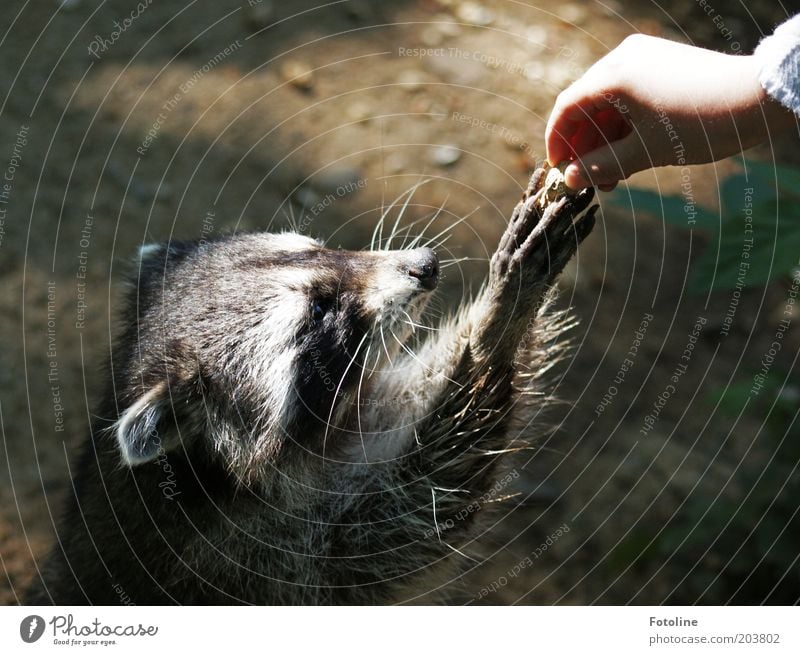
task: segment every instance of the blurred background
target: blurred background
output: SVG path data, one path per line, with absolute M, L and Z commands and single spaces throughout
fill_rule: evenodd
M 240 230 L 297 228 L 336 247 L 364 249 L 384 208 L 419 181 L 401 226 L 440 213 L 428 230 L 432 236 L 465 216 L 440 249 L 440 257 L 458 261 L 446 269 L 439 307 L 446 308 L 481 283 L 490 256 L 533 167 L 544 159 L 543 132 L 555 95 L 629 34 L 642 32 L 745 55 L 800 3 L 577 2 L 419 0 L 314 2 L 310 1 L 126 2 L 14 2 L 0 20 L 0 277 L 0 564 L 0 602 L 14 603 L 55 537 L 53 521 L 70 486 L 70 460 L 89 427 L 119 279 L 142 242 L 203 238 Z M 798 428 L 800 317 L 794 307 L 800 252 L 800 149 L 794 134 L 718 165 L 642 172 L 613 194 L 601 194 L 602 217 L 561 280 L 559 306 L 572 308 L 580 324 L 572 331 L 573 355 L 554 373 L 554 393 L 563 400 L 548 416 L 554 433 L 541 432 L 538 448 L 520 462 L 513 493 L 478 544 L 480 554 L 452 586 L 454 602 L 559 604 L 795 603 L 800 595 L 799 432 Z M 744 240 L 753 237 L 749 270 L 741 267 Z

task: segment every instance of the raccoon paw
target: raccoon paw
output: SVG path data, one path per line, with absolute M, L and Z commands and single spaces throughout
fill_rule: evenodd
M 594 197 L 594 188 L 584 189 L 574 194 L 566 193 L 550 180 L 544 169 L 538 169 L 533 175 L 521 202 L 517 205 L 507 228 L 491 261 L 490 268 L 490 283 L 496 290 L 544 286 L 550 285 L 576 251 L 578 245 L 589 233 L 594 225 L 594 217 L 599 205 L 593 206 L 586 214 L 581 215 Z

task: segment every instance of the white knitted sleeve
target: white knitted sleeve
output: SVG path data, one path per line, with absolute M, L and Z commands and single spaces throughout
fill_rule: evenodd
M 800 114 L 800 13 L 779 26 L 773 34 L 763 39 L 753 53 L 761 65 L 759 81 L 768 95 L 796 114 Z

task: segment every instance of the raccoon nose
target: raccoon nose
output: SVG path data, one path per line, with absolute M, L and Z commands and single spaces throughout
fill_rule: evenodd
M 424 289 L 428 290 L 432 290 L 437 286 L 439 275 L 439 265 L 438 258 L 433 250 L 426 248 L 421 248 L 413 251 L 413 258 L 408 269 L 408 273 L 411 277 L 416 278 Z

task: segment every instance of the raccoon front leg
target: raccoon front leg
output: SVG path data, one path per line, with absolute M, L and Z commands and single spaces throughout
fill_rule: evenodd
M 521 202 L 517 206 L 490 264 L 489 281 L 469 311 L 458 331 L 466 337 L 461 348 L 455 348 L 447 380 L 435 399 L 428 399 L 430 412 L 418 425 L 422 445 L 408 453 L 417 471 L 427 471 L 432 488 L 460 491 L 441 494 L 446 499 L 444 516 L 463 507 L 484 494 L 493 485 L 499 456 L 511 447 L 512 436 L 507 433 L 515 399 L 515 354 L 532 317 L 536 317 L 555 279 L 594 225 L 595 206 L 583 215 L 594 195 L 594 189 L 586 189 L 576 194 L 550 198 L 551 188 L 544 184 L 545 172 L 540 169 L 533 176 Z M 541 336 L 548 330 L 535 328 L 523 347 L 535 349 L 541 345 Z M 536 325 L 546 325 L 546 319 Z
M 593 198 L 592 189 L 547 203 L 543 172 L 537 172 L 518 206 L 491 261 L 489 281 L 474 304 L 441 331 L 419 351 L 412 367 L 394 376 L 385 397 L 398 397 L 401 392 L 424 399 L 405 431 L 405 447 L 392 462 L 378 465 L 359 496 L 345 512 L 335 540 L 344 551 L 356 535 L 352 527 L 367 521 L 381 527 L 371 533 L 376 539 L 364 541 L 365 530 L 360 532 L 359 563 L 367 578 L 389 580 L 378 593 L 405 593 L 418 572 L 428 578 L 435 562 L 441 562 L 468 543 L 474 533 L 474 522 L 498 480 L 501 457 L 518 446 L 508 428 L 516 400 L 514 354 L 530 318 L 537 315 L 551 284 L 593 226 L 596 207 L 580 217 Z M 542 326 L 525 345 L 534 349 L 542 345 L 537 340 L 549 330 Z
M 549 198 L 553 188 L 545 184 L 545 171 L 539 168 L 532 177 L 521 202 L 517 205 L 507 228 L 491 261 L 488 283 L 472 309 L 470 341 L 477 359 L 491 359 L 504 361 L 516 347 L 525 330 L 530 317 L 535 316 L 555 279 L 575 252 L 578 246 L 593 228 L 597 204 L 581 217 L 594 195 L 594 188 L 585 189 L 574 195 L 564 194 L 559 198 Z

